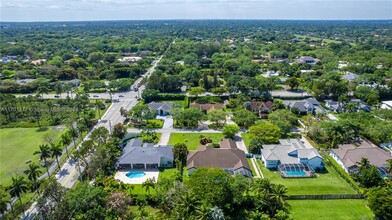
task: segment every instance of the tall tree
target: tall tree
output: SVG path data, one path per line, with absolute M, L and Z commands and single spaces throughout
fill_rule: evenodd
M 40 166 L 34 163 L 30 163 L 28 167 L 24 172 L 29 180 L 34 182 L 34 185 L 35 187 L 39 185 L 38 184 L 37 181 L 39 177 L 42 172 L 39 170 Z
M 186 145 L 183 143 L 178 143 L 176 144 L 175 144 L 172 150 L 173 152 L 175 164 L 176 168 L 179 170 L 182 180 L 183 170 L 184 166 L 185 168 L 188 153 L 188 149 Z
M 51 153 L 51 156 L 52 158 L 55 157 L 57 165 L 60 171 L 61 169 L 58 158 L 62 155 L 62 149 L 60 145 L 61 144 L 54 144 L 50 146 L 52 147 L 50 149 Z
M 39 155 L 41 161 L 44 161 L 46 170 L 47 170 L 48 177 L 50 177 L 47 161 L 47 159 L 51 157 L 51 152 L 49 146 L 46 144 L 41 144 L 43 145 L 39 145 L 39 151 L 34 152 L 34 155 Z
M 22 194 L 28 191 L 27 181 L 26 181 L 23 176 L 15 176 L 13 177 L 12 178 L 12 184 L 7 189 L 9 192 L 11 197 L 17 197 L 19 200 L 22 208 L 23 210 L 23 203 L 21 197 Z
M 148 192 L 148 195 L 150 195 L 151 189 L 154 188 L 155 188 L 155 183 L 153 179 L 149 178 L 147 180 L 142 183 L 142 188 L 145 188 L 146 192 Z

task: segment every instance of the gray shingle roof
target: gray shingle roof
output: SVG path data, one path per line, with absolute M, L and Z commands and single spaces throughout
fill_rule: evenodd
M 170 159 L 168 160 L 173 160 L 174 157 L 172 151 L 172 146 L 167 146 L 153 147 L 153 144 L 145 144 L 144 143 L 142 147 L 142 141 L 138 139 L 131 139 L 123 150 L 122 154 L 118 160 L 118 164 L 138 164 L 136 163 L 145 164 L 153 164 L 155 163 L 160 164 L 161 158 L 164 157 Z
M 148 107 L 151 109 L 155 110 L 162 109 L 166 111 L 167 111 L 173 108 L 173 103 L 169 102 L 152 102 L 148 104 Z

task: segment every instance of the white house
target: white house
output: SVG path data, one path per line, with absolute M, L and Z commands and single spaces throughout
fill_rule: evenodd
M 261 154 L 262 160 L 266 167 L 269 168 L 276 169 L 279 164 L 297 164 L 301 163 L 310 165 L 314 169 L 323 169 L 324 165 L 323 161 L 321 156 L 316 149 L 312 148 L 306 148 L 300 140 L 296 139 L 281 139 L 279 144 L 267 145 L 263 145 L 263 149 L 261 149 Z
M 173 103 L 169 102 L 152 102 L 148 104 L 149 109 L 157 111 L 157 114 L 161 116 L 165 116 L 169 114 L 169 112 L 173 107 Z

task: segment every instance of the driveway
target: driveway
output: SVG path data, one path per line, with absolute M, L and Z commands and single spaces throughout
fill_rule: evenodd
M 165 121 L 164 122 L 162 129 L 172 129 L 173 127 L 173 118 L 170 116 L 157 116 L 156 119 L 160 119 Z

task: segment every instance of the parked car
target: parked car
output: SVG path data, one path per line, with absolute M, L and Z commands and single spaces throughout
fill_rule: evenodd
M 97 95 L 93 95 L 93 97 L 100 97 Z
M 119 95 L 119 97 L 124 97 L 124 95 Z
M 134 87 L 133 91 L 136 91 L 134 92 L 138 91 L 138 87 Z
M 253 156 L 253 154 L 251 153 L 247 153 L 246 156 L 248 158 L 252 158 Z
M 54 95 L 55 98 L 60 98 L 60 96 L 58 95 Z

